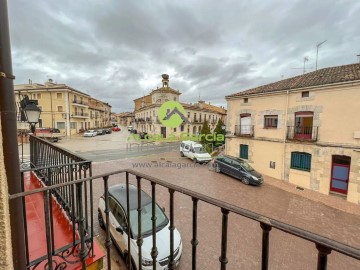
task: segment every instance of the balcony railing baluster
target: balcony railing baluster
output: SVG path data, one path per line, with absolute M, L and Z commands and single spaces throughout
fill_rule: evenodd
M 151 256 L 153 260 L 153 270 L 156 270 L 156 261 L 158 253 L 156 242 L 156 200 L 156 191 L 155 186 L 157 185 L 153 182 L 151 182 L 152 190 L 152 219 L 151 217 L 152 223 L 152 228 L 153 246 L 151 252 Z
M 126 208 L 127 213 L 127 217 L 131 217 L 130 216 L 130 206 L 129 189 L 129 174 L 130 173 L 126 172 L 126 185 L 127 203 L 127 210 Z M 127 265 L 130 270 L 132 270 L 131 255 L 131 242 L 130 237 L 128 237 L 128 256 L 126 257 L 127 261 Z M 127 230 L 128 236 L 132 236 L 131 235 L 131 223 L 130 218 L 128 218 L 128 225 Z
M 28 219 L 24 218 L 24 230 L 25 236 L 24 234 L 25 240 L 26 263 L 27 267 L 29 263 L 30 262 L 29 257 L 28 231 L 27 220 Z M 25 182 L 24 176 L 24 172 L 21 172 L 21 191 L 23 192 L 25 191 L 25 187 L 24 180 Z M 23 212 L 23 216 L 26 217 L 26 201 L 25 197 L 22 197 Z
M 169 270 L 173 270 L 175 269 L 174 254 L 174 232 L 175 228 L 174 223 L 174 194 L 175 190 L 171 189 L 169 189 L 170 197 L 170 224 L 169 228 L 170 232 L 170 251 L 169 262 L 168 266 Z
M 49 270 L 52 270 L 53 268 L 53 260 L 52 256 L 53 256 L 52 242 L 51 233 L 49 207 L 49 200 L 51 199 L 49 195 L 50 194 L 49 190 L 45 190 L 43 193 L 44 199 L 44 203 L 45 223 L 46 238 L 47 246 L 47 265 Z
M 269 250 L 269 233 L 272 228 L 270 225 L 264 223 L 260 223 L 260 225 L 263 231 L 262 238 L 262 270 L 267 270 L 268 268 Z
M 327 268 L 327 256 L 331 253 L 331 249 L 326 247 L 319 244 L 316 244 L 316 248 L 318 249 L 318 255 L 317 270 L 326 270 Z
M 109 176 L 104 176 L 103 179 L 104 183 L 104 187 L 105 205 L 105 210 L 106 230 L 106 236 L 105 247 L 107 251 L 107 265 L 109 270 L 111 270 L 111 258 L 110 249 L 112 244 L 110 235 L 109 214 L 110 211 L 109 206 L 109 201 L 108 186 L 108 182 Z
M 138 259 L 139 266 L 139 270 L 142 270 L 142 246 L 143 242 L 142 231 L 142 222 L 141 218 L 142 208 L 141 202 L 142 204 L 141 195 L 141 177 L 138 176 L 136 177 L 137 181 L 137 198 L 138 203 L 137 207 L 138 215 L 138 234 L 137 238 L 138 254 L 139 258 Z
M 199 243 L 197 239 L 197 211 L 198 199 L 193 197 L 192 199 L 193 203 L 193 229 L 193 237 L 191 241 L 192 249 L 192 270 L 196 270 L 196 251 L 198 243 Z
M 219 260 L 221 264 L 221 270 L 226 270 L 226 264 L 228 263 L 227 254 L 227 236 L 228 222 L 228 218 L 229 210 L 223 208 L 221 209 L 222 215 L 222 230 L 221 249 L 221 256 L 220 256 Z
M 83 182 L 81 182 L 76 184 L 78 210 L 78 219 L 79 217 L 78 224 L 78 229 L 80 237 L 80 256 L 82 267 L 82 269 L 86 269 L 86 263 L 85 238 L 85 220 L 83 212 L 83 186 Z

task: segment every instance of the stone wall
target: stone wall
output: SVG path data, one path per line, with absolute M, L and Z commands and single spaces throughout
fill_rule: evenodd
M 0 269 L 13 270 L 11 238 L 10 223 L 9 207 L 8 198 L 8 189 L 6 175 L 4 165 L 3 144 L 2 133 L 0 129 L 0 143 L 1 147 L 0 152 L 0 251 L 1 249 L 0 258 Z M 0 119 L 0 127 L 1 125 L 1 117 Z

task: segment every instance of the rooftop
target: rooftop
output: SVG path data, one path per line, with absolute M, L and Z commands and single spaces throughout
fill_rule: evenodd
M 240 97 L 255 94 L 269 93 L 278 91 L 287 90 L 293 90 L 308 87 L 329 85 L 337 83 L 356 81 L 360 80 L 360 63 L 354 64 L 332 67 L 320 69 L 316 71 L 311 72 L 279 81 L 264 85 L 254 88 L 226 96 L 226 99 Z

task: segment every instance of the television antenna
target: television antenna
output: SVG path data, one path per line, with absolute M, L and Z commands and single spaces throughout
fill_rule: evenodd
M 318 53 L 319 47 L 327 41 L 326 39 L 325 41 L 323 41 L 321 42 L 316 45 L 317 49 L 316 56 L 316 71 L 317 69 L 318 57 Z
M 303 69 L 303 74 L 307 73 L 306 72 L 306 62 L 310 61 L 309 60 L 309 57 L 307 56 L 305 56 L 303 60 L 304 62 L 302 63 L 304 63 L 302 68 L 291 68 L 294 69 Z M 312 68 L 307 68 L 310 69 L 314 69 Z

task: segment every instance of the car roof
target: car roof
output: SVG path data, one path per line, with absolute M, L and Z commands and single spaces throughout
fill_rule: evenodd
M 124 184 L 119 184 L 113 186 L 109 188 L 109 193 L 126 211 L 127 202 L 126 189 L 126 185 Z M 137 194 L 138 190 L 134 185 L 129 185 L 129 198 L 130 210 L 132 210 L 137 209 L 138 205 L 138 198 Z M 149 205 L 148 204 L 152 201 L 150 196 L 142 190 L 141 191 L 141 206 Z
M 220 155 L 217 157 L 224 157 L 240 162 L 246 162 L 246 161 L 240 158 L 227 155 Z
M 180 143 L 188 144 L 193 145 L 191 146 L 198 145 L 202 146 L 201 143 L 193 141 L 189 141 L 191 140 L 187 141 L 183 141 Z

